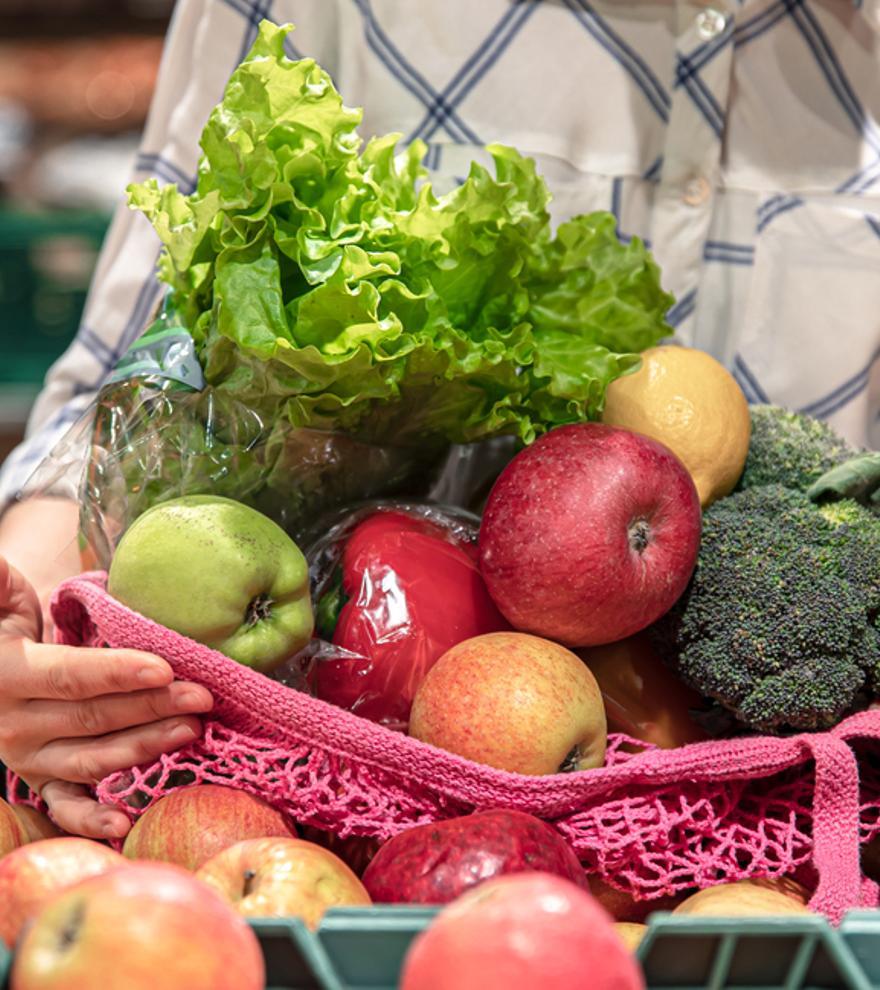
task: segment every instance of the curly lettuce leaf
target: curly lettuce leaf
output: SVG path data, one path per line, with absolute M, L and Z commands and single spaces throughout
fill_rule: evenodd
M 356 131 L 362 114 L 344 106 L 328 75 L 311 59 L 292 61 L 283 52 L 288 28 L 263 22 L 253 48 L 236 72 L 204 129 L 197 187 L 189 196 L 151 181 L 129 188 L 130 204 L 146 213 L 164 244 L 160 276 L 171 287 L 174 303 L 193 335 L 209 386 L 255 409 L 267 424 L 343 431 L 362 441 L 402 444 L 465 443 L 509 433 L 527 443 L 555 425 L 596 417 L 609 382 L 638 363 L 638 352 L 672 333 L 663 318 L 673 299 L 661 289 L 658 269 L 639 240 L 622 246 L 607 212 L 575 217 L 552 234 L 547 206 L 550 196 L 532 161 L 508 147 L 492 146 L 494 173 L 475 163 L 462 185 L 438 198 L 427 180 L 420 141 L 399 152 L 397 134 L 376 138 L 363 147 Z

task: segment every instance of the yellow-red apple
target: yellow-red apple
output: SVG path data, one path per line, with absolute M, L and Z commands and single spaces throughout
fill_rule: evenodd
M 290 837 L 295 833 L 284 816 L 260 799 L 242 790 L 211 784 L 200 784 L 172 791 L 146 810 L 134 825 L 125 840 L 122 853 L 130 859 L 166 861 L 194 871 L 222 850 L 244 839 L 271 836 Z
M 29 843 L 12 851 L 0 859 L 0 939 L 9 946 L 14 944 L 25 923 L 54 895 L 80 881 L 126 864 L 126 859 L 109 847 L 90 839 L 69 836 L 45 839 Z
M 14 849 L 25 844 L 28 840 L 26 829 L 15 813 L 13 806 L 0 797 L 0 857 Z
M 203 865 L 196 875 L 220 894 L 243 915 L 255 917 L 284 916 L 299 917 L 309 928 L 316 928 L 327 909 L 336 906 L 367 906 L 372 901 L 360 880 L 344 862 L 325 848 L 304 840 L 289 838 L 247 839 L 228 848 Z
M 259 942 L 247 923 L 207 886 L 183 869 L 168 863 L 133 863 L 86 880 L 53 897 L 25 931 L 15 953 L 10 990 L 157 990 L 264 990 L 265 968 Z
M 708 739 L 708 733 L 693 720 L 690 712 L 705 707 L 702 697 L 683 683 L 654 651 L 647 634 L 643 632 L 614 643 L 582 649 L 575 652 L 585 661 L 597 680 L 603 697 L 609 732 L 617 732 L 668 749 Z
M 748 879 L 716 885 L 699 891 L 689 896 L 674 909 L 674 914 L 726 917 L 741 917 L 788 914 L 809 914 L 809 892 L 800 884 L 788 877 Z
M 471 760 L 503 770 L 533 775 L 551 774 L 563 769 L 591 769 L 603 764 L 607 737 L 605 713 L 597 681 L 581 659 L 557 643 L 523 633 L 499 632 L 471 638 L 447 651 L 427 674 L 415 696 L 408 733 L 415 738 Z
M 12 805 L 13 810 L 16 816 L 24 827 L 29 842 L 64 836 L 65 834 L 48 816 L 27 805 Z

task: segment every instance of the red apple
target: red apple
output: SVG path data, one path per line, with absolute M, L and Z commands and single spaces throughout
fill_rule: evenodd
M 265 970 L 259 942 L 247 923 L 215 893 L 182 868 L 162 863 L 135 863 L 86 880 L 53 897 L 27 929 L 18 945 L 13 964 L 10 990 L 157 990 L 264 990 Z
M 299 830 L 302 838 L 323 847 L 338 857 L 351 868 L 356 875 L 361 877 L 370 862 L 380 847 L 380 841 L 374 837 L 368 836 L 349 836 L 343 839 L 331 832 L 313 826 L 299 825 Z
M 498 875 L 527 871 L 543 871 L 565 877 L 586 888 L 587 882 L 583 869 L 575 853 L 556 830 L 536 817 L 519 811 L 490 810 L 407 829 L 389 840 L 380 848 L 363 875 L 363 882 L 374 903 L 399 903 L 446 904 L 472 887 Z
M 639 632 L 668 611 L 683 592 L 695 566 L 701 530 L 700 502 L 691 476 L 675 455 L 661 443 L 630 431 L 592 422 L 556 428 L 522 451 L 509 463 L 492 488 L 483 517 L 479 536 L 481 569 L 493 599 L 513 627 L 573 646 L 592 646 L 611 642 Z
M 588 892 L 560 877 L 538 872 L 506 875 L 489 880 L 444 908 L 411 945 L 403 965 L 401 990 L 487 990 L 492 987 L 507 990 L 566 990 L 588 986 L 592 990 L 640 990 L 645 986 L 641 970 L 614 927 L 613 921 Z
M 408 733 L 413 737 L 466 758 L 499 769 L 531 775 L 551 774 L 562 769 L 589 769 L 602 765 L 607 739 L 605 712 L 597 682 L 585 664 L 569 650 L 548 640 L 517 632 L 498 632 L 472 638 L 448 650 L 427 674 L 415 696 Z
M 321 846 L 295 838 L 266 838 L 246 840 L 228 848 L 203 865 L 196 876 L 215 890 L 244 915 L 256 917 L 291 916 L 301 918 L 309 928 L 316 928 L 327 908 L 338 906 L 367 906 L 372 902 L 362 883 L 344 862 Z
M 9 946 L 14 944 L 26 921 L 37 914 L 42 905 L 54 895 L 80 881 L 126 864 L 126 860 L 111 848 L 89 839 L 69 836 L 41 840 L 19 847 L 0 859 L 0 939 Z
M 667 749 L 672 749 L 694 742 L 706 740 L 710 736 L 691 718 L 691 711 L 701 709 L 706 705 L 701 696 L 681 682 L 654 650 L 647 633 L 643 632 L 616 642 L 577 651 L 596 678 L 603 697 L 609 732 L 621 733 Z
M 244 839 L 270 836 L 291 837 L 294 833 L 284 816 L 263 801 L 244 791 L 218 785 L 201 784 L 172 791 L 146 810 L 130 830 L 123 847 L 123 854 L 130 859 L 167 861 L 194 870 L 224 849 Z
M 50 838 L 60 837 L 66 834 L 46 815 L 27 805 L 12 805 L 13 811 L 23 826 L 27 835 L 27 841 L 32 842 Z
M 28 840 L 27 833 L 23 824 L 16 815 L 12 805 L 0 798 L 0 857 L 14 849 L 25 844 Z
M 688 891 L 675 895 L 666 895 L 651 899 L 636 899 L 629 894 L 615 887 L 597 875 L 588 875 L 588 888 L 599 903 L 618 923 L 643 923 L 654 912 L 671 911 L 688 896 Z

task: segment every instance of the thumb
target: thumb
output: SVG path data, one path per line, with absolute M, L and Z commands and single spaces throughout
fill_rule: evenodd
M 31 585 L 17 569 L 11 565 L 5 557 L 0 556 L 0 631 L 13 633 L 19 636 L 39 642 L 42 636 L 42 611 L 37 593 Z

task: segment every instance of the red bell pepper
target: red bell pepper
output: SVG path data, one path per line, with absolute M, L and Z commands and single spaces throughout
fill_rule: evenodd
M 415 692 L 430 667 L 453 645 L 477 635 L 510 628 L 492 601 L 478 569 L 476 543 L 427 518 L 397 510 L 379 510 L 356 525 L 344 545 L 334 587 L 318 602 L 319 633 L 350 654 L 319 661 L 317 672 L 318 697 L 393 728 L 405 730 Z

